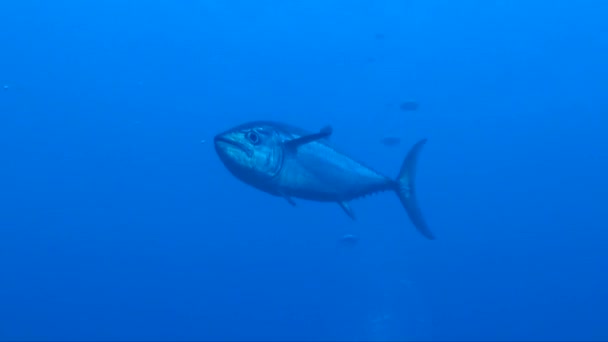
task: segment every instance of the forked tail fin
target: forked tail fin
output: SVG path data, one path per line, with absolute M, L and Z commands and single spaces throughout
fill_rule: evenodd
M 416 172 L 416 166 L 419 153 L 426 142 L 426 139 L 422 139 L 411 148 L 402 165 L 397 181 L 397 187 L 396 192 L 411 221 L 419 232 L 429 239 L 433 240 L 435 237 L 428 227 L 428 226 L 423 216 L 417 201 L 415 184 Z

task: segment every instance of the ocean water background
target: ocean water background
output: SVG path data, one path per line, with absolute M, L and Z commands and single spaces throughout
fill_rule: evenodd
M 608 340 L 608 222 L 606 218 L 608 146 L 608 1 L 441 0 L 381 1 L 239 1 L 235 0 L 131 1 L 20 0 L 0 2 L 0 340 Z M 214 134 L 247 120 L 275 119 L 313 130 L 332 124 L 334 144 L 389 175 L 396 175 L 406 151 L 418 138 L 429 138 L 418 167 L 418 190 L 422 209 L 438 240 L 428 241 L 415 231 L 394 194 L 380 194 L 352 203 L 359 220 L 352 222 L 337 205 L 298 201 L 297 208 L 236 181 L 222 166 L 210 142 Z M 416 112 L 401 112 L 397 106 L 405 99 L 416 99 L 421 105 Z M 403 145 L 389 148 L 378 142 L 386 135 L 402 137 Z M 342 246 L 340 236 L 349 233 L 361 237 L 356 246 Z

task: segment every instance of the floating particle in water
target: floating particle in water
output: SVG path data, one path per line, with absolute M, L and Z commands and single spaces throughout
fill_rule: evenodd
M 374 36 L 376 40 L 382 40 L 386 38 L 385 34 L 381 33 L 376 33 Z
M 396 146 L 400 144 L 401 143 L 401 139 L 397 137 L 392 136 L 388 136 L 383 138 L 379 141 L 384 145 L 387 146 Z
M 406 100 L 402 102 L 399 107 L 402 111 L 415 111 L 418 109 L 419 105 L 419 104 L 417 101 L 413 100 Z

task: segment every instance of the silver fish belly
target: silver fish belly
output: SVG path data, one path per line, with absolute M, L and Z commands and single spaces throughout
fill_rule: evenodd
M 297 152 L 293 154 L 287 154 L 284 159 L 282 168 L 276 180 L 276 184 L 280 192 L 287 196 L 296 197 L 311 200 L 327 202 L 340 202 L 347 201 L 376 192 L 394 189 L 396 185 L 395 181 L 379 173 L 344 154 L 335 150 L 332 146 L 324 142 L 313 142 L 298 148 Z

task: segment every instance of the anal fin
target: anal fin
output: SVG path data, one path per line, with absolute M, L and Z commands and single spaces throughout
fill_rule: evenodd
M 285 195 L 281 196 L 291 205 L 295 207 L 296 206 L 296 202 L 290 197 Z
M 340 206 L 351 219 L 356 220 L 356 218 L 353 211 L 348 202 L 338 202 L 338 203 Z

